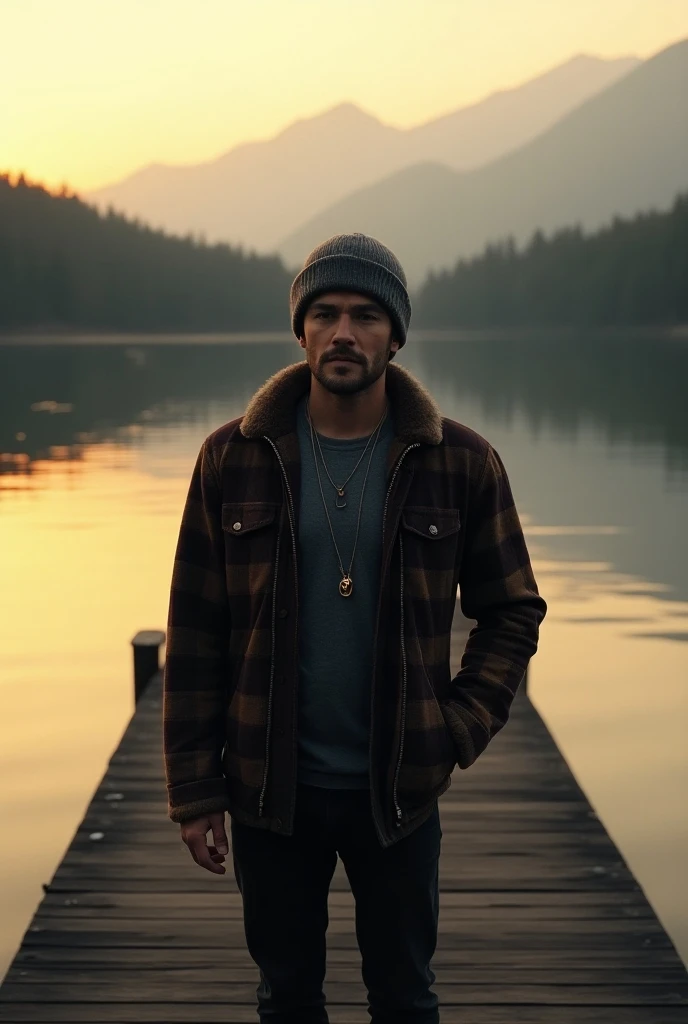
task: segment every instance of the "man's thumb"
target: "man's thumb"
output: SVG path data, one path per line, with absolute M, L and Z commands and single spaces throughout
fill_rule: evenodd
M 223 825 L 213 825 L 213 834 L 214 844 L 220 854 L 228 854 L 228 839 Z

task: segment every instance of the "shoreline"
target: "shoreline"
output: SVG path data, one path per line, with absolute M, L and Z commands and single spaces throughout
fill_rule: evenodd
M 296 340 L 290 330 L 278 331 L 208 332 L 109 332 L 105 331 L 55 332 L 0 332 L 0 347 L 71 345 L 192 345 L 289 343 Z M 415 341 L 439 341 L 468 342 L 484 340 L 547 340 L 566 341 L 581 337 L 605 340 L 665 340 L 688 341 L 688 324 L 658 326 L 556 327 L 532 327 L 429 329 L 415 328 L 408 331 L 408 339 Z

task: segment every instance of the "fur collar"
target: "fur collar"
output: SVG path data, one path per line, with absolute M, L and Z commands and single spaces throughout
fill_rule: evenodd
M 273 439 L 295 430 L 296 420 L 295 413 L 298 400 L 310 388 L 311 373 L 308 364 L 304 360 L 285 367 L 273 375 L 258 389 L 250 400 L 240 426 L 241 433 L 248 439 L 267 435 Z M 397 437 L 403 441 L 418 441 L 436 445 L 441 442 L 443 434 L 441 413 L 430 393 L 407 369 L 392 362 L 387 367 L 386 384 Z

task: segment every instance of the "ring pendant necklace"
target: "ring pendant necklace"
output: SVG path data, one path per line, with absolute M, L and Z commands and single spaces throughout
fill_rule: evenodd
M 365 488 L 372 460 L 381 428 L 386 415 L 386 410 L 374 432 L 375 440 L 372 447 L 362 486 L 354 545 L 348 572 L 344 570 L 341 557 L 332 526 L 324 495 L 318 464 L 315 447 L 313 424 L 309 416 L 310 431 L 313 454 L 320 492 L 330 531 L 339 562 L 339 566 L 342 576 L 339 585 L 339 591 L 342 597 L 350 597 L 353 591 L 353 582 L 351 574 L 359 533 L 362 507 Z M 323 456 L 323 463 L 327 472 L 326 464 Z
M 362 452 L 352 471 L 342 485 L 338 485 L 333 481 L 326 464 L 319 437 L 316 430 L 315 437 L 323 464 L 327 475 L 330 482 L 337 492 L 335 503 L 336 508 L 343 509 L 347 504 L 346 500 L 339 501 L 345 498 L 345 488 L 353 476 L 361 462 L 375 433 L 375 429 L 369 437 L 365 447 Z M 307 414 L 307 418 L 312 431 L 312 423 L 310 415 L 310 398 L 306 405 Z M 378 429 L 388 414 L 386 408 L 376 428 Z

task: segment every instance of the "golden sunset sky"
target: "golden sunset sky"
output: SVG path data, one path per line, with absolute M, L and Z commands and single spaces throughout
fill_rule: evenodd
M 183 0 L 2 0 L 0 60 L 0 171 L 23 172 L 53 188 L 64 183 L 77 190 L 107 185 L 151 162 L 194 163 L 214 158 L 241 142 L 271 137 L 296 119 L 315 115 L 347 100 L 392 126 L 410 127 L 527 80 L 582 52 L 605 57 L 635 55 L 645 58 L 688 34 L 688 0 L 437 0 Z

